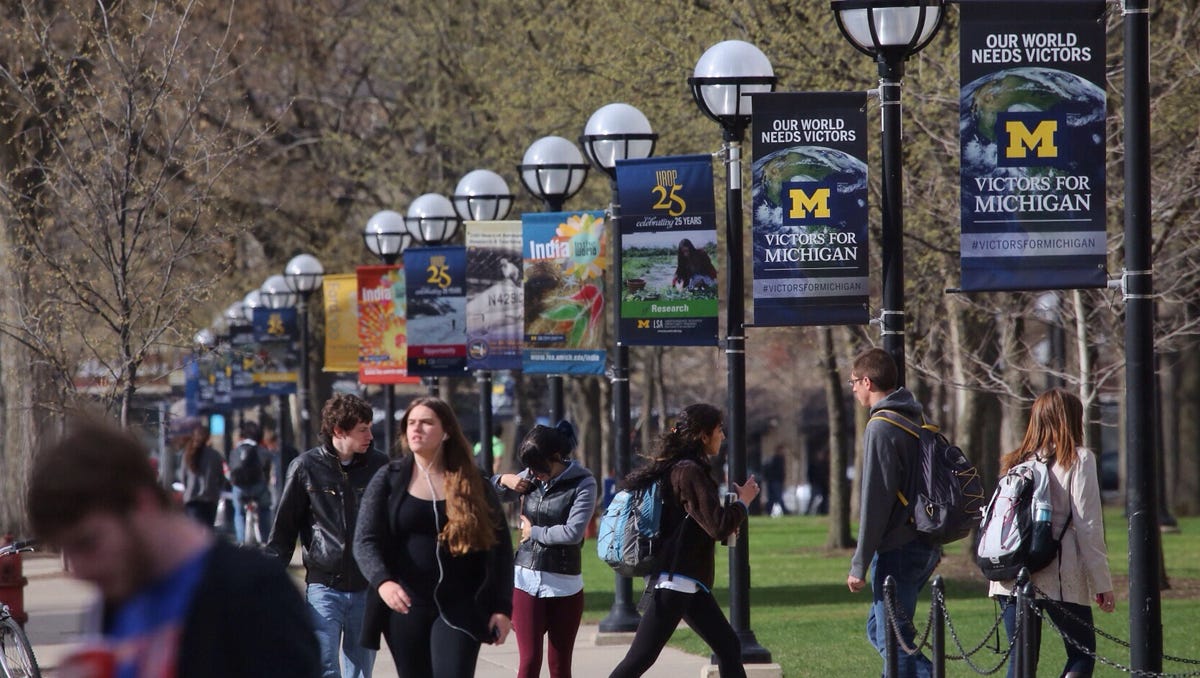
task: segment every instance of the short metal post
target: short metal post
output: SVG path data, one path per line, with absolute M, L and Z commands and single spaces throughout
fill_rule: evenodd
M 889 603 L 894 600 L 895 588 L 895 579 L 890 575 L 885 578 L 883 587 L 884 591 L 884 607 L 885 613 L 883 621 L 885 625 L 885 678 L 897 678 L 899 674 L 898 667 L 899 660 L 898 653 L 898 641 L 894 632 L 894 625 L 895 621 L 893 618 L 894 606 Z
M 945 678 L 945 633 L 944 584 L 942 575 L 937 575 L 933 580 L 931 587 L 932 594 L 931 605 L 933 606 L 931 618 L 932 627 L 930 631 L 931 636 L 932 668 L 932 678 Z
M 1034 589 L 1032 583 L 1028 581 L 1028 572 L 1023 570 L 1017 581 L 1026 583 L 1018 584 L 1017 593 L 1017 642 L 1015 650 L 1017 655 L 1017 660 L 1015 678 L 1035 678 L 1040 634 L 1036 632 L 1035 610 L 1033 605 Z

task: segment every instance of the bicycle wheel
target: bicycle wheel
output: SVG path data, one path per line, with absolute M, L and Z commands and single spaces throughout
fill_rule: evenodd
M 11 678 L 40 678 L 41 674 L 28 639 L 20 625 L 10 616 L 4 616 L 0 621 L 0 660 L 7 675 Z

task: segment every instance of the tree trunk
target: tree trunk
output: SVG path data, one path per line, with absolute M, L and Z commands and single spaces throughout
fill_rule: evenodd
M 834 347 L 833 328 L 823 327 L 820 331 L 822 352 L 821 360 L 825 377 L 829 433 L 829 527 L 825 546 L 830 549 L 851 548 L 854 543 L 850 530 L 850 484 L 846 478 L 847 456 L 846 451 L 850 448 L 847 442 L 847 433 L 844 426 L 845 416 L 844 402 L 842 396 L 842 380 L 837 367 L 837 355 Z

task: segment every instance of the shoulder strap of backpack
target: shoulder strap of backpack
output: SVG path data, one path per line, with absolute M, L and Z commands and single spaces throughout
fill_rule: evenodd
M 919 440 L 920 438 L 919 427 L 913 422 L 899 413 L 893 410 L 881 409 L 867 421 L 869 422 L 878 420 L 886 422 L 903 430 Z M 903 491 L 898 489 L 896 492 L 897 497 L 903 506 L 907 507 L 909 504 L 909 500 L 905 495 Z

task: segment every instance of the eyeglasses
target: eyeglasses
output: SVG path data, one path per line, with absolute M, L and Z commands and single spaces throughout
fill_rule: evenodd
M 856 383 L 863 381 L 867 379 L 867 377 L 860 377 L 858 378 L 852 378 L 847 381 L 848 385 L 853 388 Z

